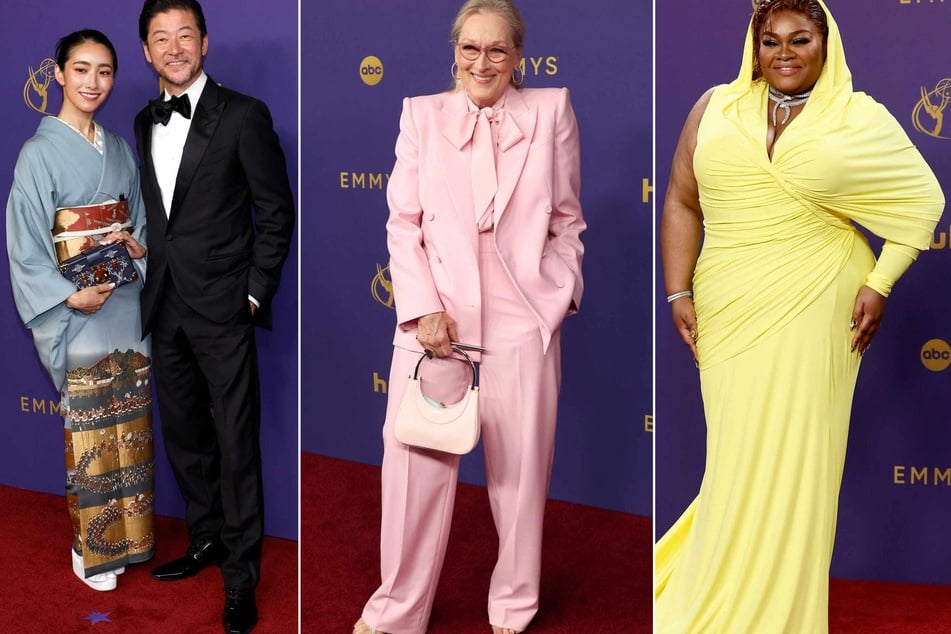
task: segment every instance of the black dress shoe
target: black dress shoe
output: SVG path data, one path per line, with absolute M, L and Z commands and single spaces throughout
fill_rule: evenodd
M 223 615 L 223 621 L 224 631 L 229 634 L 246 634 L 252 630 L 257 623 L 258 617 L 253 588 L 240 588 L 226 585 L 225 592 L 225 605 Z
M 221 542 L 215 539 L 206 538 L 193 543 L 183 557 L 157 567 L 150 572 L 153 578 L 163 581 L 171 581 L 183 579 L 193 576 L 209 565 L 220 565 L 227 555 L 227 550 Z

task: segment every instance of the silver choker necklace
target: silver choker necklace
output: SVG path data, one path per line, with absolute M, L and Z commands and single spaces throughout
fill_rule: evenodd
M 777 124 L 777 113 L 780 107 L 784 109 L 784 118 L 780 124 L 785 126 L 791 115 L 791 107 L 805 104 L 811 94 L 811 90 L 794 95 L 788 95 L 769 86 L 769 99 L 775 103 L 772 112 L 772 121 L 774 128 Z

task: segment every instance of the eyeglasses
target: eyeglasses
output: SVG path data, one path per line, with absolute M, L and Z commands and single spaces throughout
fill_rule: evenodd
M 501 45 L 494 45 L 482 48 L 471 43 L 463 42 L 456 42 L 456 46 L 463 58 L 469 61 L 476 61 L 480 56 L 484 52 L 489 61 L 495 63 L 499 63 L 505 61 L 511 53 L 512 49 Z

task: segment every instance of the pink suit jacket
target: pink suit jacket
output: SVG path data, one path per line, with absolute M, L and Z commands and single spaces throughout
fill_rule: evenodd
M 478 260 L 479 240 L 471 186 L 471 138 L 477 115 L 469 112 L 466 94 L 461 91 L 404 99 L 396 151 L 397 160 L 388 183 L 387 196 L 390 212 L 387 228 L 390 268 L 397 318 L 394 345 L 421 351 L 415 339 L 417 318 L 442 310 L 455 320 L 459 339 L 465 343 L 482 344 L 480 275 Z M 586 228 L 580 204 L 580 150 L 578 130 L 567 89 L 509 89 L 505 96 L 503 120 L 500 124 L 493 239 L 506 271 L 536 317 L 545 351 L 565 316 L 578 310 L 583 290 L 581 270 L 583 247 L 578 235 Z

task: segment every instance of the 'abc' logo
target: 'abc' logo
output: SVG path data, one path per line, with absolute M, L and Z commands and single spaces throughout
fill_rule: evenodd
M 921 360 L 924 366 L 930 370 L 936 372 L 945 370 L 951 363 L 951 347 L 946 341 L 939 339 L 931 339 L 924 344 L 921 350 Z
M 383 74 L 383 65 L 380 59 L 372 55 L 364 58 L 360 63 L 360 76 L 362 81 L 367 85 L 374 86 L 382 80 Z

